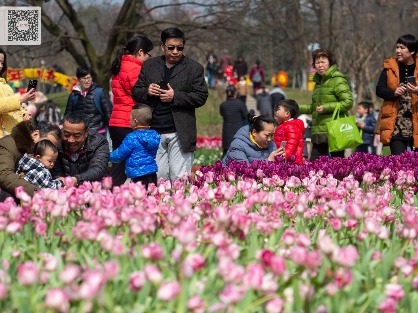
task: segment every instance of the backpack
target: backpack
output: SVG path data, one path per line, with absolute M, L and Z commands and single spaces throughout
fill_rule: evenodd
M 252 81 L 256 83 L 258 83 L 262 82 L 262 77 L 259 70 L 256 70 L 252 78 Z
M 42 122 L 49 122 L 58 125 L 61 123 L 62 117 L 61 112 L 57 104 L 50 100 L 48 100 L 48 101 L 40 106 L 36 118 L 37 123 Z

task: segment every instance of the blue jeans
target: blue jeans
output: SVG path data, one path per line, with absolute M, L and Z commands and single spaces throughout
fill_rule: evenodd
M 216 73 L 211 71 L 207 71 L 207 75 L 208 83 L 209 87 L 213 89 L 214 87 L 215 89 L 216 79 Z
M 173 181 L 181 178 L 186 171 L 190 176 L 194 158 L 194 152 L 186 152 L 182 151 L 178 137 L 176 133 L 169 133 L 167 134 L 161 134 L 161 138 L 159 146 L 156 157 L 157 167 L 158 165 L 158 170 L 157 174 L 158 178 L 169 179 Z

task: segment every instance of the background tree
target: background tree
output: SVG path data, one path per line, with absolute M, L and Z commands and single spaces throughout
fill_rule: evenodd
M 308 45 L 314 43 L 330 49 L 335 55 L 340 69 L 348 74 L 354 93 L 360 98 L 374 98 L 374 84 L 382 68 L 383 60 L 393 54 L 396 38 L 409 32 L 417 36 L 418 0 L 376 0 L 372 1 L 352 0 L 190 0 L 126 0 L 122 1 L 108 0 L 97 1 L 89 0 L 51 0 L 46 2 L 39 0 L 6 0 L 4 5 L 36 5 L 42 7 L 42 46 L 6 47 L 18 66 L 39 66 L 43 59 L 47 67 L 58 63 L 69 75 L 73 74 L 78 65 L 91 65 L 99 84 L 108 87 L 108 69 L 117 49 L 131 36 L 136 33 L 148 36 L 155 43 L 154 56 L 159 54 L 159 38 L 161 30 L 169 26 L 177 26 L 185 32 L 187 37 L 187 54 L 204 64 L 207 49 L 212 48 L 219 54 L 225 49 L 229 50 L 234 58 L 241 53 L 250 65 L 258 58 L 266 69 L 268 77 L 280 69 L 289 72 L 293 87 L 305 88 L 307 74 L 311 63 Z

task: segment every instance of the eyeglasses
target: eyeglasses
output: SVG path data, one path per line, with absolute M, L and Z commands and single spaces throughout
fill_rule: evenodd
M 85 76 L 87 77 L 83 77 L 78 80 L 82 81 L 85 81 L 92 80 L 92 77 L 90 76 Z
M 150 57 L 148 58 L 152 58 L 152 55 L 151 54 L 147 52 L 146 54 Z
M 166 46 L 167 50 L 172 51 L 175 49 L 180 52 L 184 50 L 184 46 L 169 46 L 165 45 L 165 48 Z

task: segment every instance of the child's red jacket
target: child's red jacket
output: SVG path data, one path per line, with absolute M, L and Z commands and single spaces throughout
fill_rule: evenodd
M 304 133 L 305 129 L 303 121 L 299 119 L 291 119 L 282 123 L 276 128 L 274 136 L 274 141 L 278 149 L 282 141 L 287 141 L 285 148 L 285 159 L 288 161 L 293 161 L 296 163 L 302 163 L 303 159 L 303 155 L 304 145 L 303 141 Z

